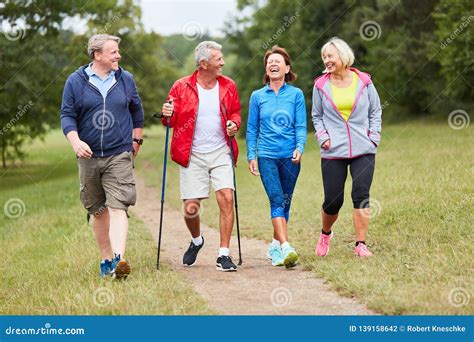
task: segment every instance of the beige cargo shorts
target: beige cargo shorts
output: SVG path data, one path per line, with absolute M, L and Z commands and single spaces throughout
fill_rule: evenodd
M 192 152 L 189 165 L 187 168 L 180 166 L 180 191 L 182 200 L 191 199 L 203 199 L 209 197 L 211 183 L 215 192 L 227 188 L 234 190 L 233 175 L 233 166 L 230 148 L 226 145 L 210 153 L 202 153 Z
M 117 155 L 99 158 L 78 158 L 78 162 L 80 185 L 80 198 L 83 205 L 89 214 L 97 216 L 101 214 L 107 207 L 118 209 L 128 210 L 128 206 L 136 204 L 136 196 L 135 181 L 133 175 L 133 152 L 124 152 Z

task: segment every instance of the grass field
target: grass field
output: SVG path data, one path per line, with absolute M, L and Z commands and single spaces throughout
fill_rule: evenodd
M 374 310 L 386 314 L 474 314 L 474 274 L 474 223 L 474 130 L 472 126 L 461 130 L 453 130 L 447 124 L 415 122 L 385 127 L 382 142 L 376 160 L 376 172 L 371 192 L 373 212 L 367 243 L 376 256 L 369 260 L 358 260 L 353 253 L 353 229 L 351 219 L 350 176 L 346 185 L 345 203 L 334 229 L 335 237 L 332 241 L 330 254 L 325 258 L 317 258 L 314 254 L 314 247 L 320 231 L 320 212 L 323 196 L 319 155 L 313 135 L 309 135 L 292 207 L 289 229 L 290 240 L 300 253 L 303 267 L 326 279 L 332 288 L 347 296 L 354 296 Z M 237 172 L 237 181 L 241 230 L 244 235 L 269 240 L 272 234 L 268 202 L 260 180 L 247 171 L 245 144 L 242 139 L 239 144 L 241 151 Z M 137 164 L 140 170 L 144 160 L 153 162 L 157 172 L 146 171 L 147 183 L 156 186 L 158 191 L 161 183 L 162 157 L 164 142 L 164 128 L 157 127 L 146 131 L 146 141 Z M 169 163 L 166 199 L 167 203 L 180 209 L 179 190 L 179 171 L 176 163 Z M 218 222 L 218 212 L 215 200 L 204 201 L 203 220 L 215 228 Z M 248 255 L 244 255 L 244 260 L 252 258 Z
M 353 254 L 353 231 L 351 220 L 350 181 L 346 188 L 346 201 L 334 230 L 335 235 L 328 258 L 317 258 L 313 251 L 320 227 L 319 211 L 322 201 L 322 187 L 318 153 L 313 137 L 309 135 L 291 213 L 290 239 L 300 253 L 303 267 L 326 279 L 332 288 L 345 295 L 356 297 L 370 308 L 386 314 L 474 314 L 473 258 L 474 254 L 473 216 L 474 210 L 474 149 L 472 128 L 456 131 L 447 125 L 418 123 L 386 127 L 376 163 L 376 172 L 372 190 L 374 217 L 370 225 L 368 243 L 377 256 L 369 260 L 357 260 Z M 98 254 L 90 227 L 86 224 L 84 212 L 78 199 L 78 177 L 74 156 L 60 132 L 56 131 L 47 137 L 45 143 L 37 142 L 29 150 L 29 157 L 16 167 L 1 171 L 0 186 L 0 201 L 3 211 L 0 221 L 0 248 L 2 283 L 0 290 L 0 314 L 213 314 L 202 299 L 175 273 L 166 268 L 159 272 L 154 269 L 156 247 L 148 231 L 137 218 L 132 218 L 127 254 L 133 266 L 133 274 L 125 283 L 98 279 Z M 241 229 L 244 235 L 269 240 L 271 236 L 268 202 L 259 178 L 250 175 L 246 166 L 244 141 L 240 141 L 241 152 L 237 175 Z M 146 141 L 136 165 L 148 182 L 160 191 L 164 130 L 161 126 L 146 130 Z M 180 210 L 178 166 L 169 162 L 166 202 Z M 203 221 L 216 228 L 218 217 L 217 206 L 212 198 L 204 202 Z M 143 167 L 145 161 L 154 163 L 156 171 Z M 252 256 L 244 254 L 244 261 L 251 262 Z
M 182 278 L 162 264 L 160 273 L 155 270 L 156 247 L 149 232 L 143 224 L 135 218 L 131 220 L 127 254 L 132 266 L 132 275 L 124 282 L 98 279 L 98 265 L 100 260 L 91 229 L 86 223 L 84 211 L 79 201 L 79 184 L 74 154 L 61 133 L 57 131 L 48 136 L 45 143 L 37 142 L 29 150 L 29 156 L 24 163 L 6 170 L 0 170 L 0 202 L 3 210 L 0 219 L 0 254 L 1 262 L 0 315 L 35 314 L 44 315 L 49 314 L 74 315 L 78 314 L 109 315 L 162 314 L 213 314 L 206 304 Z

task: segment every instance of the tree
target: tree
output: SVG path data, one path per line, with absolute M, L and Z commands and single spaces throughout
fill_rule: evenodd
M 472 30 L 472 25 L 474 25 L 474 2 L 467 0 L 441 0 L 439 4 L 433 13 L 433 17 L 436 24 L 436 28 L 435 32 L 437 39 L 431 46 L 432 50 L 429 52 L 441 67 L 440 73 L 444 81 L 443 94 L 457 102 L 470 102 L 472 109 L 472 101 L 474 98 L 474 92 L 472 80 L 474 80 L 474 65 L 472 61 L 474 49 L 474 44 Z
M 162 39 L 159 35 L 145 33 L 140 21 L 141 15 L 140 7 L 133 0 L 109 0 L 97 2 L 90 2 L 86 0 L 63 1 L 33 1 L 25 0 L 15 1 L 7 0 L 0 7 L 0 19 L 11 27 L 0 35 L 0 77 L 3 81 L 0 91 L 0 144 L 3 168 L 7 166 L 7 159 L 22 157 L 22 144 L 37 137 L 42 137 L 50 128 L 59 126 L 59 111 L 64 83 L 70 73 L 90 61 L 86 51 L 87 40 L 90 35 L 98 33 L 109 33 L 122 37 L 121 49 L 124 67 L 134 73 L 148 118 L 160 106 L 176 74 L 172 63 L 162 49 Z M 65 28 L 72 18 L 87 28 L 87 34 L 80 36 Z
M 226 30 L 231 46 L 231 51 L 238 57 L 231 74 L 236 81 L 241 97 L 243 121 L 245 123 L 249 99 L 252 91 L 262 87 L 262 77 L 264 73 L 263 58 L 266 51 L 276 44 L 287 49 L 292 59 L 294 71 L 298 74 L 298 79 L 293 83 L 305 92 L 307 108 L 311 108 L 311 95 L 314 78 L 318 76 L 324 68 L 320 59 L 320 48 L 325 41 L 340 31 L 341 22 L 338 18 L 341 14 L 341 9 L 347 9 L 343 0 L 338 0 L 330 2 L 322 0 L 305 0 L 296 2 L 288 0 L 270 0 L 262 7 L 258 7 L 258 1 L 247 0 L 238 2 L 242 9 L 249 5 L 254 10 L 252 16 L 241 18 L 237 17 L 227 24 Z M 245 135 L 245 124 L 240 131 L 240 135 Z
M 469 28 L 474 19 L 471 15 L 474 3 L 468 0 L 422 0 L 418 1 L 398 0 L 369 0 L 365 1 L 347 0 L 303 0 L 295 2 L 290 0 L 239 0 L 240 10 L 250 7 L 254 10 L 248 17 L 237 16 L 227 24 L 227 33 L 232 44 L 232 52 L 239 57 L 232 74 L 237 82 L 241 94 L 243 107 L 247 107 L 249 96 L 253 90 L 261 87 L 260 76 L 263 72 L 262 59 L 265 51 L 275 44 L 286 48 L 293 60 L 293 69 L 299 75 L 295 84 L 305 92 L 308 109 L 311 105 L 311 94 L 314 80 L 324 68 L 320 56 L 320 48 L 330 38 L 336 36 L 345 40 L 354 51 L 356 57 L 354 66 L 371 74 L 381 98 L 384 109 L 384 120 L 389 121 L 437 114 L 443 110 L 436 101 L 440 94 L 450 95 L 443 99 L 442 104 L 468 102 L 468 106 L 472 106 L 473 92 L 472 83 L 474 68 L 472 61 L 473 43 Z

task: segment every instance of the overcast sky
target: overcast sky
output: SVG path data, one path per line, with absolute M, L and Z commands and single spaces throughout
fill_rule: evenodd
M 221 30 L 224 25 L 225 20 L 232 14 L 237 13 L 237 0 L 142 0 L 142 20 L 146 30 L 150 31 L 152 30 L 162 35 L 168 35 L 174 33 L 184 34 L 189 36 L 201 34 L 208 32 L 212 35 L 223 35 Z

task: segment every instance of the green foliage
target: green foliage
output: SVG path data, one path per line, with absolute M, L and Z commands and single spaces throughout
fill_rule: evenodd
M 438 42 L 431 44 L 433 57 L 441 66 L 441 74 L 446 85 L 444 88 L 446 96 L 455 97 L 462 101 L 472 101 L 474 94 L 472 83 L 474 79 L 474 65 L 472 62 L 472 54 L 474 47 L 472 28 L 474 24 L 474 2 L 467 0 L 441 0 L 433 15 L 437 27 L 435 32 Z
M 63 55 L 59 37 L 50 37 L 38 34 L 34 37 L 28 37 L 28 31 L 26 37 L 17 41 L 10 41 L 0 35 L 0 50 L 2 54 L 2 66 L 0 70 L 0 77 L 3 81 L 0 87 L 0 127 L 2 163 L 5 168 L 7 158 L 22 156 L 21 148 L 24 143 L 32 138 L 40 136 L 46 132 L 50 126 L 57 125 L 62 83 L 60 69 L 56 63 L 57 57 Z
M 226 64 L 225 73 L 235 79 L 241 97 L 243 124 L 240 134 L 245 136 L 245 125 L 249 98 L 252 91 L 262 86 L 261 77 L 264 71 L 262 60 L 265 51 L 275 44 L 286 47 L 293 60 L 293 68 L 299 78 L 293 83 L 304 91 L 309 116 L 314 79 L 321 74 L 324 67 L 320 58 L 320 48 L 330 37 L 338 36 L 347 41 L 356 53 L 355 67 L 370 73 L 382 100 L 384 122 L 430 115 L 445 115 L 455 109 L 471 110 L 473 106 L 473 83 L 474 75 L 472 29 L 474 2 L 467 0 L 369 0 L 365 1 L 345 0 L 301 0 L 296 2 L 289 0 L 238 0 L 238 9 L 245 12 L 226 22 L 226 37 L 216 39 L 201 31 L 199 37 L 186 37 L 180 34 L 162 37 L 157 34 L 144 32 L 141 22 L 141 9 L 137 2 L 130 0 L 104 0 L 90 3 L 86 0 L 60 1 L 5 0 L 0 7 L 0 18 L 3 24 L 0 39 L 0 144 L 3 168 L 9 160 L 21 157 L 24 143 L 59 125 L 59 110 L 64 82 L 69 74 L 89 61 L 86 51 L 87 38 L 94 33 L 109 33 L 121 36 L 122 66 L 134 74 L 144 106 L 147 124 L 154 123 L 150 116 L 159 109 L 173 81 L 195 70 L 193 50 L 199 41 L 212 39 L 222 43 Z M 87 29 L 83 36 L 67 29 L 78 25 Z M 372 23 L 372 30 L 366 37 L 363 29 L 368 23 Z
M 67 2 L 27 1 L 6 1 L 5 6 L 0 9 L 0 18 L 11 25 L 11 30 L 3 32 L 0 36 L 0 78 L 3 82 L 0 86 L 0 145 L 3 167 L 7 166 L 7 161 L 23 157 L 22 147 L 26 141 L 43 136 L 50 128 L 59 126 L 59 112 L 64 83 L 68 76 L 80 66 L 90 62 L 86 52 L 87 40 L 92 34 L 105 33 L 121 36 L 122 40 L 120 48 L 122 56 L 121 66 L 133 73 L 142 99 L 146 117 L 146 124 L 153 123 L 150 116 L 160 108 L 172 83 L 177 76 L 174 63 L 163 48 L 163 38 L 157 34 L 144 32 L 141 22 L 141 9 L 133 0 L 105 0 L 91 3 L 81 0 Z M 79 35 L 66 29 L 74 21 L 82 22 L 87 31 L 85 35 Z
M 472 54 L 473 50 L 471 29 L 473 2 L 468 0 L 425 0 L 421 1 L 389 0 L 373 0 L 367 1 L 343 0 L 332 1 L 316 0 L 304 0 L 296 2 L 288 0 L 270 0 L 263 2 L 248 0 L 241 0 L 238 7 L 243 10 L 247 7 L 257 8 L 250 16 L 235 18 L 228 23 L 226 31 L 230 41 L 232 53 L 239 58 L 230 75 L 236 79 L 242 99 L 243 114 L 246 115 L 249 97 L 252 91 L 262 86 L 260 76 L 264 71 L 262 60 L 265 50 L 276 44 L 287 48 L 293 60 L 293 68 L 299 77 L 294 83 L 305 92 L 308 111 L 311 106 L 311 96 L 314 80 L 324 68 L 320 56 L 320 48 L 330 37 L 337 36 L 347 41 L 354 51 L 356 58 L 354 66 L 371 74 L 384 108 L 384 122 L 449 112 L 456 108 L 472 109 L 474 96 L 472 85 L 473 73 Z M 442 50 L 439 45 L 463 24 L 463 30 L 458 30 L 455 39 Z M 439 97 L 443 94 L 447 96 L 440 101 Z

